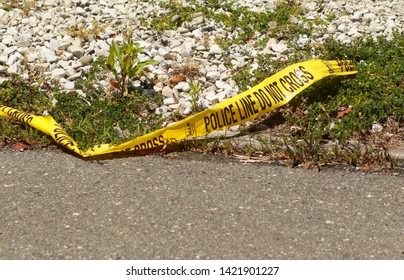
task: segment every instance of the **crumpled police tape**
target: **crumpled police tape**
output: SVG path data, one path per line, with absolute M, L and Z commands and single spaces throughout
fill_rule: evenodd
M 144 150 L 159 147 L 185 139 L 189 139 L 206 135 L 212 132 L 224 129 L 247 122 L 288 103 L 294 97 L 308 87 L 321 79 L 329 76 L 357 74 L 357 69 L 351 60 L 330 61 L 318 60 L 311 60 L 292 65 L 275 74 L 252 88 L 203 111 L 175 123 L 169 126 L 147 134 L 121 144 L 105 144 L 97 145 L 85 151 L 79 149 L 77 144 L 51 116 L 36 116 L 5 106 L 0 106 L 0 117 L 11 118 L 29 125 L 49 135 L 59 144 L 75 152 L 83 157 L 87 157 L 116 152 Z

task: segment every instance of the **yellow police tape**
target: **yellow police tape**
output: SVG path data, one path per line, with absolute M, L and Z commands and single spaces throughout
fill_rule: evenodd
M 201 112 L 177 122 L 169 126 L 139 137 L 121 144 L 114 145 L 110 144 L 97 145 L 85 151 L 80 150 L 75 142 L 51 116 L 36 116 L 5 106 L 0 106 L 0 116 L 13 119 L 27 124 L 49 135 L 59 144 L 75 152 L 83 157 L 95 156 L 115 152 L 145 150 L 162 146 L 188 138 L 193 138 L 206 135 L 210 133 L 244 123 L 286 104 L 299 93 L 319 80 L 329 76 L 357 74 L 356 66 L 349 60 L 330 61 L 318 60 L 311 60 L 289 66 L 250 89 Z

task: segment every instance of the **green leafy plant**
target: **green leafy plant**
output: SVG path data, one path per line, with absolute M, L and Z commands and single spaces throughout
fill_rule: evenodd
M 192 110 L 195 112 L 199 112 L 201 109 L 201 107 L 199 103 L 198 103 L 201 87 L 201 85 L 199 81 L 190 81 L 189 83 L 190 87 L 190 91 L 191 92 L 187 93 L 190 97 L 190 101 L 192 105 Z
M 161 117 L 154 114 L 156 108 L 161 105 L 161 96 L 157 93 L 149 95 L 136 91 L 130 91 L 127 95 L 123 96 L 115 91 L 110 92 L 109 89 L 104 87 L 102 82 L 108 75 L 105 65 L 106 58 L 102 57 L 92 63 L 92 67 L 89 71 L 85 71 L 75 84 L 76 91 L 65 93 L 56 93 L 55 98 L 57 101 L 52 114 L 56 121 L 62 125 L 68 134 L 72 136 L 76 141 L 81 149 L 86 149 L 98 144 L 107 143 L 119 143 L 142 135 L 160 128 L 162 121 Z
M 111 71 L 115 78 L 116 86 L 120 92 L 122 96 L 126 96 L 128 93 L 128 82 L 136 76 L 140 74 L 143 70 L 145 66 L 150 65 L 156 62 L 153 60 L 146 60 L 141 62 L 138 58 L 139 53 L 145 48 L 140 47 L 140 43 L 134 43 L 130 37 L 121 47 L 114 40 L 112 43 L 110 49 L 110 53 L 106 61 L 107 69 Z

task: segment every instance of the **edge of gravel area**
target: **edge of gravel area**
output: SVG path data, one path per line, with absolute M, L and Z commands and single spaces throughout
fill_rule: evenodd
M 164 152 L 148 152 L 136 155 L 132 153 L 123 152 L 113 153 L 95 157 L 83 158 L 69 150 L 63 148 L 54 144 L 43 147 L 31 147 L 26 150 L 19 151 L 10 146 L 0 148 L 0 153 L 18 154 L 33 150 L 47 152 L 54 152 L 64 154 L 89 162 L 98 162 L 107 161 L 125 158 L 132 158 L 148 156 L 156 156 L 176 160 L 181 160 L 207 162 L 212 162 L 226 164 L 233 163 L 242 164 L 271 165 L 289 168 L 308 169 L 301 166 L 294 166 L 285 163 L 281 160 L 262 158 L 246 155 L 239 155 L 237 154 L 227 155 L 216 153 L 187 150 L 177 150 L 175 149 Z M 404 146 L 390 148 L 389 151 L 392 157 L 397 159 L 397 168 L 390 170 L 363 170 L 362 168 L 344 164 L 328 164 L 322 167 L 319 172 L 330 170 L 341 170 L 349 172 L 359 172 L 364 174 L 381 173 L 397 176 L 404 176 Z M 257 146 L 257 148 L 261 147 L 262 143 L 256 140 L 256 136 L 237 134 L 226 140 L 229 141 L 239 148 L 246 147 L 252 147 Z M 267 134 L 263 134 L 262 137 L 271 138 Z
M 41 2 L 25 16 L 21 9 L 5 10 L 0 8 L 0 72 L 15 73 L 24 77 L 29 77 L 30 68 L 36 69 L 53 82 L 58 83 L 65 92 L 75 90 L 75 81 L 80 77 L 81 72 L 89 69 L 89 62 L 107 54 L 112 40 L 124 42 L 122 31 L 130 25 L 136 32 L 133 39 L 145 48 L 140 55 L 139 60 L 155 59 L 157 64 L 148 66 L 149 72 L 141 76 L 136 86 L 141 86 L 141 81 L 158 80 L 152 89 L 144 88 L 145 93 L 165 91 L 164 105 L 156 109 L 156 114 L 168 117 L 178 109 L 185 115 L 191 113 L 192 106 L 186 93 L 189 89 L 189 85 L 186 81 L 170 87 L 165 84 L 174 73 L 175 66 L 185 66 L 191 62 L 197 65 L 203 76 L 203 93 L 200 97 L 200 103 L 206 108 L 240 93 L 230 73 L 250 63 L 253 68 L 258 68 L 257 57 L 258 53 L 268 53 L 275 59 L 287 59 L 294 52 L 290 41 L 270 36 L 267 44 L 260 48 L 254 46 L 262 34 L 257 31 L 256 37 L 243 46 L 234 46 L 227 51 L 223 49 L 215 42 L 216 38 L 232 37 L 238 35 L 238 30 L 228 31 L 222 23 L 196 13 L 190 22 L 184 22 L 175 30 L 166 30 L 162 32 L 146 27 L 140 19 L 151 20 L 154 14 L 162 16 L 170 12 L 169 8 L 153 5 L 145 1 L 91 1 L 57 1 Z M 316 30 L 311 36 L 295 34 L 294 41 L 300 46 L 322 42 L 328 38 L 333 38 L 348 43 L 354 39 L 370 35 L 382 35 L 391 36 L 394 29 L 402 32 L 404 23 L 399 14 L 402 8 L 397 1 L 359 2 L 349 1 L 300 1 L 304 12 L 302 18 L 292 19 L 304 28 L 304 20 L 313 23 Z M 234 1 L 236 7 L 243 7 L 258 12 L 274 10 L 276 1 Z M 93 21 L 99 22 L 99 34 L 85 40 L 70 30 L 74 27 L 88 33 Z M 229 59 L 235 67 L 231 68 L 224 64 L 224 57 Z M 189 1 L 178 1 L 185 6 L 190 5 Z M 205 40 L 210 47 L 206 48 L 204 44 Z M 105 22 L 108 27 L 100 28 Z M 317 19 L 325 23 L 315 23 Z M 107 81 L 103 86 L 108 87 Z
M 242 147 L 246 147 L 250 146 L 253 148 L 261 148 L 262 146 L 262 142 L 258 141 L 256 137 L 259 137 L 270 140 L 271 139 L 275 139 L 279 138 L 275 136 L 275 137 L 270 135 L 266 133 L 259 133 L 251 136 L 249 135 L 245 135 L 236 138 L 237 140 L 236 144 L 240 145 Z M 388 148 L 389 154 L 394 158 L 400 163 L 400 166 L 404 167 L 404 146 L 393 146 Z

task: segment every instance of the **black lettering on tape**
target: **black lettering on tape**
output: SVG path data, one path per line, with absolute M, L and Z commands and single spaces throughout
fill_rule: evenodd
M 289 72 L 289 75 L 294 82 L 300 87 L 304 86 L 304 82 L 301 81 L 299 77 L 294 73 L 296 72 Z
M 218 127 L 217 120 L 215 114 L 212 113 L 210 116 L 211 126 L 213 130 L 216 130 Z
M 232 123 L 231 115 L 231 111 L 230 111 L 229 107 L 225 107 L 223 110 L 224 114 L 223 114 L 226 124 L 227 125 L 231 125 Z
M 211 130 L 207 127 L 210 125 L 210 120 L 209 116 L 205 116 L 204 119 L 206 133 L 210 133 Z
M 279 80 L 284 89 L 291 93 L 293 93 L 294 92 L 292 88 L 290 87 L 289 86 L 287 82 L 286 82 L 284 78 L 280 78 L 280 80 Z
M 289 72 L 289 74 L 284 76 L 280 80 L 281 85 L 283 86 L 285 90 L 290 91 L 288 92 L 293 93 L 303 86 L 315 77 L 302 66 L 299 66 L 299 69 L 295 69 L 295 71 L 293 72 Z M 300 71 L 304 73 L 305 74 L 299 74 Z
M 309 81 L 308 77 L 305 76 L 301 70 L 296 68 L 297 69 L 294 69 L 295 76 L 296 75 L 299 79 L 299 80 L 303 82 L 303 84 L 305 84 L 309 82 Z
M 32 121 L 34 117 L 31 115 L 20 111 L 15 109 L 10 108 L 2 107 L 2 111 L 4 112 L 12 118 L 18 121 L 25 123 L 29 125 Z
M 153 138 L 153 144 L 154 146 L 158 146 L 159 144 L 158 145 L 158 140 L 155 136 L 155 138 Z
M 233 109 L 233 104 L 230 104 L 229 107 L 231 114 L 231 118 L 232 124 L 239 122 L 237 121 L 239 120 L 235 119 L 235 115 L 236 113 Z
M 237 107 L 241 120 L 247 119 L 246 118 L 246 117 L 243 113 L 242 115 L 242 111 L 237 101 L 235 101 L 235 103 Z
M 154 147 L 152 142 L 153 141 L 149 140 L 147 142 L 147 148 L 149 149 Z
M 251 116 L 255 114 L 255 110 L 257 110 L 254 108 L 255 102 L 254 103 L 251 99 L 251 95 L 249 93 L 246 97 L 240 98 L 240 102 L 243 108 L 245 118 L 249 118 Z
M 239 121 L 235 118 L 236 113 L 233 108 L 233 104 L 228 105 L 230 106 L 223 107 L 225 108 L 219 110 L 219 112 L 214 112 L 207 116 L 204 116 L 204 120 L 205 128 L 206 133 L 209 133 L 213 131 L 224 127 L 233 125 L 233 124 L 238 122 Z M 194 126 L 194 133 L 196 137 L 196 130 Z M 237 102 L 236 100 L 236 105 L 238 106 Z
M 299 89 L 300 88 L 292 79 L 289 75 L 285 75 L 287 76 L 284 76 L 284 80 L 288 83 L 292 91 L 293 92 Z
M 269 96 L 271 97 L 275 104 L 280 103 L 278 102 L 283 101 L 283 99 L 285 96 L 282 91 L 281 91 L 277 85 L 277 82 L 275 82 L 267 86 L 264 86 L 264 88 Z M 269 102 L 272 106 L 272 103 L 269 99 Z M 271 107 L 270 105 L 269 107 Z
M 59 127 L 54 129 L 53 131 L 55 139 L 56 142 L 61 145 L 66 147 L 71 146 L 69 147 L 74 147 L 75 145 L 75 143 L 73 139 L 59 126 Z
M 250 95 L 251 94 L 247 95 L 247 97 L 250 103 L 252 109 L 254 113 L 255 114 L 259 113 L 259 109 L 258 111 L 255 107 L 256 102 L 252 100 L 252 96 Z
M 304 66 L 299 66 L 299 69 L 305 74 L 308 79 L 313 80 L 314 78 L 314 77 L 310 72 L 306 70 Z
M 189 137 L 196 137 L 196 129 L 195 124 L 191 123 L 186 123 L 186 136 Z
M 166 141 L 165 142 L 164 137 L 165 136 L 161 135 L 157 137 L 155 137 L 144 142 L 134 146 L 132 149 L 136 151 L 137 150 L 149 149 L 157 147 L 162 146 L 169 142 L 168 140 Z
M 219 117 L 218 112 L 215 112 L 216 119 L 218 124 L 218 127 L 221 128 L 225 126 L 224 123 L 224 121 L 223 118 L 221 123 L 221 118 Z

